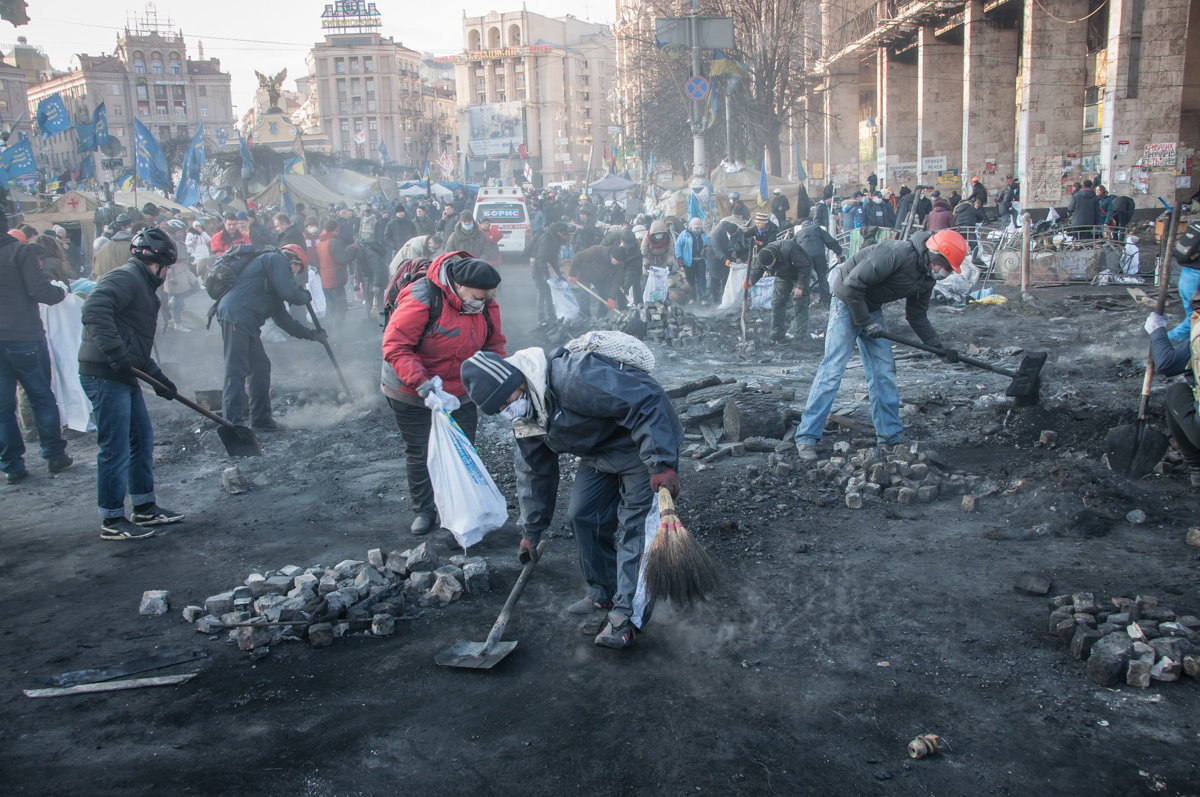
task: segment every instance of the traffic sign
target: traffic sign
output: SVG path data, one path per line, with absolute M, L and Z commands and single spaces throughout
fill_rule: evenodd
M 698 75 L 690 77 L 685 86 L 685 92 L 690 99 L 697 100 L 704 100 L 708 95 L 710 87 L 709 81 L 703 76 Z

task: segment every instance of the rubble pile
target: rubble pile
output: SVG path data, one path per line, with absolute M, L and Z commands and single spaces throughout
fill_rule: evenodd
M 1144 689 L 1153 681 L 1168 682 L 1179 680 L 1181 674 L 1200 680 L 1200 617 L 1192 615 L 1178 616 L 1171 608 L 1160 606 L 1157 597 L 1139 595 L 1135 598 L 1111 597 L 1111 610 L 1092 593 L 1081 592 L 1070 595 L 1060 595 L 1050 599 L 1049 633 L 1070 646 L 1073 658 L 1087 661 L 1086 677 L 1100 686 L 1113 687 L 1122 683 Z
M 950 470 L 936 452 L 917 443 L 905 446 L 862 448 L 852 453 L 850 442 L 840 441 L 834 444 L 835 455 L 808 471 L 809 480 L 827 484 L 844 490 L 846 507 L 861 510 L 867 500 L 875 499 L 902 504 L 929 503 L 941 497 L 962 497 L 962 509 L 975 512 L 977 497 L 973 494 L 984 482 L 983 477 Z
M 540 329 L 548 345 L 553 348 L 591 330 L 608 329 L 621 331 L 648 342 L 676 348 L 694 348 L 703 347 L 726 350 L 731 347 L 745 347 L 741 342 L 741 318 L 739 314 L 706 316 L 696 315 L 676 304 L 651 303 L 632 307 L 620 312 L 603 312 L 598 316 L 587 316 L 543 325 Z M 753 343 L 756 339 L 767 340 L 770 336 L 770 315 L 768 311 L 748 310 L 745 319 L 748 339 Z
M 412 603 L 423 608 L 449 605 L 467 593 L 479 594 L 490 590 L 489 570 L 485 558 L 454 555 L 443 565 L 426 543 L 412 549 L 384 554 L 381 549 L 368 550 L 366 560 L 345 560 L 332 567 L 320 565 L 303 569 L 294 564 L 264 573 L 251 573 L 239 587 L 207 597 L 203 606 L 189 605 L 182 610 L 184 620 L 194 624 L 198 632 L 214 635 L 229 629 L 229 641 L 258 657 L 266 655 L 271 645 L 281 641 L 307 639 L 313 647 L 327 647 L 336 638 L 352 632 L 364 632 L 374 637 L 393 634 L 396 621 Z

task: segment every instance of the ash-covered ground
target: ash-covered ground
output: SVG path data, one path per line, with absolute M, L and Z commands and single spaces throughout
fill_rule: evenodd
M 355 394 L 347 403 L 319 345 L 298 341 L 270 345 L 277 416 L 292 429 L 260 437 L 266 456 L 235 461 L 226 455 L 209 422 L 147 393 L 156 430 L 156 478 L 160 503 L 186 511 L 188 520 L 140 543 L 102 542 L 94 506 L 94 440 L 85 436 L 69 443 L 77 465 L 54 478 L 32 460 L 33 478 L 2 493 L 0 555 L 7 587 L 0 599 L 0 773 L 10 794 L 244 793 L 341 795 L 439 792 L 485 794 L 1200 793 L 1200 683 L 1190 678 L 1143 688 L 1100 688 L 1046 627 L 1047 600 L 1012 590 L 1022 573 L 1050 578 L 1051 594 L 1154 595 L 1181 614 L 1200 615 L 1197 548 L 1184 544 L 1187 527 L 1200 523 L 1200 501 L 1170 454 L 1164 472 L 1130 483 L 1099 462 L 1106 430 L 1135 416 L 1147 341 L 1141 327 L 1146 311 L 1119 288 L 1070 287 L 1038 290 L 1033 301 L 932 310 L 932 321 L 950 344 L 1012 369 L 1025 351 L 1048 351 L 1039 406 L 1016 410 L 1004 395 L 1009 379 L 896 347 L 903 417 L 908 434 L 945 461 L 945 470 L 977 477 L 977 511 L 963 512 L 959 495 L 911 505 L 868 498 L 861 509 L 848 509 L 843 486 L 810 473 L 790 450 L 682 462 L 679 516 L 715 557 L 722 581 L 712 600 L 690 608 L 661 605 L 635 648 L 621 653 L 596 648 L 563 609 L 583 593 L 573 542 L 560 510 L 549 547 L 507 629 L 518 649 L 491 672 L 441 669 L 432 658 L 456 640 L 484 640 L 518 571 L 510 435 L 496 419 L 481 422 L 478 449 L 510 502 L 511 522 L 471 551 L 489 559 L 493 591 L 438 608 L 410 606 L 391 637 L 348 636 L 319 651 L 299 642 L 277 644 L 262 661 L 194 631 L 177 610 L 237 584 L 250 572 L 365 558 L 367 549 L 402 550 L 413 546 L 399 435 L 378 386 L 380 329 L 359 311 L 332 340 Z M 700 318 L 703 334 L 686 347 L 655 346 L 657 378 L 668 388 L 711 374 L 803 403 L 820 355 L 816 348 L 782 349 L 761 343 L 762 324 L 751 315 L 751 346 L 742 346 L 736 318 Z M 195 646 L 209 650 L 208 658 L 152 675 L 193 669 L 199 676 L 182 686 L 36 700 L 21 695 L 42 677 Z M 220 340 L 215 332 L 160 337 L 163 366 L 187 393 L 221 385 Z M 532 292 L 525 267 L 509 263 L 500 294 L 509 349 L 560 343 L 565 333 L 532 327 Z M 865 381 L 856 358 L 847 371 L 835 413 L 869 426 Z M 873 435 L 849 428 L 825 436 L 821 459 L 873 445 Z M 139 598 L 148 589 L 170 590 L 172 611 L 161 617 L 138 616 Z M 923 732 L 941 736 L 940 752 L 917 762 L 907 757 L 906 744 Z M 221 471 L 237 463 L 252 489 L 235 497 L 221 490 Z M 442 559 L 454 553 L 444 532 L 430 541 Z M 888 308 L 892 331 L 909 333 L 899 309 Z M 1152 403 L 1157 418 L 1164 382 L 1156 380 Z M 1038 445 L 1045 430 L 1057 433 L 1054 445 Z

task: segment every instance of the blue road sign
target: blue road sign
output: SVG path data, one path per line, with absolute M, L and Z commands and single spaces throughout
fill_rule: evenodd
M 697 100 L 703 100 L 708 96 L 710 85 L 708 79 L 703 76 L 698 75 L 690 78 L 685 86 L 685 92 L 690 99 Z

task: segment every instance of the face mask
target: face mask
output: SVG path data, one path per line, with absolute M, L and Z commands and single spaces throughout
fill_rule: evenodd
M 531 405 L 527 396 L 522 396 L 500 410 L 499 414 L 507 420 L 514 422 L 521 420 L 525 417 Z
M 485 305 L 485 300 L 481 300 L 468 298 L 461 299 L 462 311 L 465 314 L 477 314 L 482 313 Z
M 465 231 L 469 231 L 473 229 L 474 225 L 470 223 L 463 223 L 461 228 Z
M 311 235 L 316 235 L 320 232 L 318 227 L 308 227 L 307 232 Z
M 880 204 L 882 203 L 882 199 L 877 197 L 872 199 L 875 204 Z

